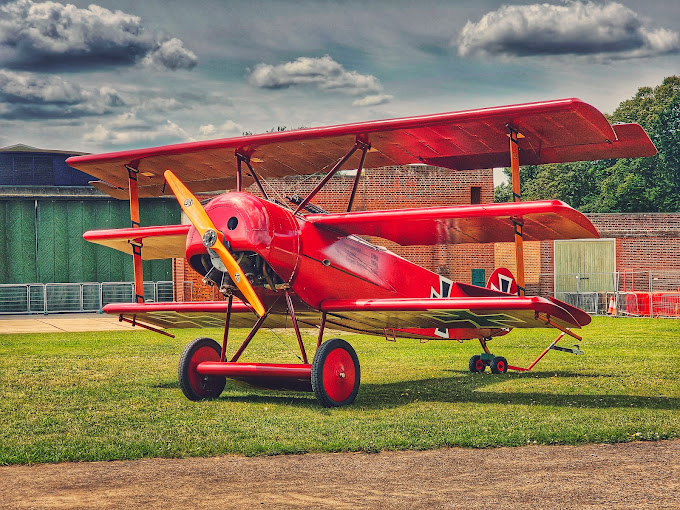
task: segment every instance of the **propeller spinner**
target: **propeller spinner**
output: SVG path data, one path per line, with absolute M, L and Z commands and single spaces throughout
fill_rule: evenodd
M 222 237 L 200 202 L 176 176 L 170 170 L 166 170 L 164 174 L 166 181 L 171 188 L 178 201 L 180 206 L 199 233 L 215 267 L 220 270 L 228 273 L 235 284 L 258 315 L 262 317 L 265 313 L 264 307 L 244 273 L 239 265 L 222 241 Z

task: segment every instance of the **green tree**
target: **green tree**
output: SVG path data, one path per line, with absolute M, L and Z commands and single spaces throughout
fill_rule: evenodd
M 622 102 L 608 119 L 613 123 L 639 123 L 647 132 L 659 151 L 655 157 L 568 163 L 521 167 L 522 197 L 527 200 L 548 199 L 560 199 L 585 212 L 655 212 L 680 211 L 680 76 L 671 76 L 664 79 L 661 85 L 654 88 L 642 86 L 633 98 Z M 511 196 L 510 185 L 497 188 L 495 196 L 496 201 L 506 201 Z

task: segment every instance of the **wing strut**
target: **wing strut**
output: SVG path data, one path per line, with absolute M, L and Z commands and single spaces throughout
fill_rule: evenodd
M 361 167 L 365 158 L 366 152 L 370 149 L 370 145 L 358 139 L 357 139 L 353 147 L 349 150 L 345 156 L 338 161 L 322 180 L 308 195 L 298 206 L 294 213 L 295 214 L 299 213 L 325 185 L 328 181 L 356 151 L 356 150 L 361 149 L 363 153 L 361 161 L 361 165 L 357 170 L 358 173 L 355 179 L 355 184 L 354 189 L 358 183 L 358 178 L 361 172 Z M 353 199 L 354 191 L 351 198 Z
M 357 169 L 356 174 L 348 204 L 347 208 L 347 212 L 351 212 L 351 210 L 355 196 L 358 186 L 360 178 L 363 168 L 367 151 L 370 147 L 364 144 L 361 148 L 362 152 L 361 158 Z
M 513 198 L 513 202 L 521 202 L 521 196 L 520 177 L 519 168 L 519 162 L 518 139 L 525 137 L 512 127 L 508 125 L 510 145 L 511 169 Z M 518 287 L 518 294 L 521 296 L 525 295 L 525 279 L 523 241 L 523 221 L 512 218 L 514 229 L 516 260 L 516 279 Z
M 140 228 L 139 194 L 138 191 L 138 176 L 139 170 L 130 165 L 124 165 L 128 173 L 131 227 L 136 228 Z M 143 242 L 141 237 L 129 241 L 132 246 L 133 254 L 134 279 L 135 293 L 135 301 L 138 303 L 144 303 L 143 271 L 141 251 Z
M 237 162 L 238 178 L 239 183 L 241 182 L 241 162 L 243 161 L 247 165 L 251 175 L 255 181 L 263 196 L 265 200 L 269 200 L 268 196 L 257 174 L 252 166 L 250 161 L 250 157 L 244 155 L 236 151 Z M 238 191 L 242 191 L 240 190 L 240 183 Z

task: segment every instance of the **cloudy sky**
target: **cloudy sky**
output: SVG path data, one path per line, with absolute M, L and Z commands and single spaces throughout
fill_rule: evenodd
M 314 126 L 439 112 L 576 96 L 609 113 L 641 86 L 658 84 L 667 75 L 680 74 L 680 3 L 676 0 L 545 0 L 545 4 L 510 0 L 327 1 L 99 0 L 65 2 L 32 0 L 0 1 L 0 147 L 20 143 L 44 148 L 91 152 L 112 151 L 267 131 L 276 126 Z

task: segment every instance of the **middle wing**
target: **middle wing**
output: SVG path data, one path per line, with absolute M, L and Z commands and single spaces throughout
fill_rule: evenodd
M 394 210 L 384 211 L 370 211 L 334 214 L 315 214 L 306 216 L 306 221 L 333 229 L 345 235 L 352 234 L 376 236 L 396 242 L 401 245 L 424 245 L 470 243 L 509 242 L 514 240 L 514 220 L 523 224 L 523 237 L 525 241 L 562 239 L 599 238 L 597 230 L 583 214 L 558 200 L 539 201 Z
M 160 226 L 152 226 L 132 228 L 93 230 L 84 233 L 83 238 L 87 241 L 106 246 L 129 254 L 133 253 L 133 242 L 139 242 L 143 245 L 142 256 L 144 260 L 175 258 L 181 258 L 185 256 L 186 237 L 191 225 L 162 225 Z

